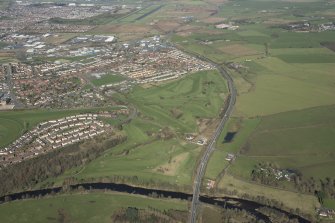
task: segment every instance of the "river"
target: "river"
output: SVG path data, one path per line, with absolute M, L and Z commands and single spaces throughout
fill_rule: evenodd
M 80 187 L 86 190 L 106 190 L 118 192 L 148 196 L 152 196 L 154 194 L 168 198 L 172 198 L 191 201 L 192 199 L 192 194 L 187 193 L 145 188 L 137 187 L 124 184 L 108 183 L 84 183 L 68 186 L 73 190 L 77 189 Z M 256 218 L 265 222 L 271 222 L 269 218 L 257 210 L 262 207 L 266 207 L 271 208 L 271 207 L 256 202 L 243 199 L 228 197 L 218 197 L 200 196 L 199 200 L 204 203 L 212 205 L 216 205 L 230 209 L 235 209 L 244 210 L 255 216 Z M 4 203 L 7 201 L 19 200 L 31 197 L 45 196 L 49 194 L 60 193 L 63 188 L 61 187 L 55 187 L 53 188 L 49 188 L 36 190 L 26 191 L 18 193 L 15 193 L 0 197 L 0 203 Z M 290 218 L 296 218 L 301 223 L 307 223 L 311 222 L 302 217 L 277 208 L 272 208 L 286 215 Z

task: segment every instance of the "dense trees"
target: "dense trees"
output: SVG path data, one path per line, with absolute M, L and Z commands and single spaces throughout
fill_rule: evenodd
M 290 181 L 293 182 L 293 185 L 296 190 L 301 193 L 313 194 L 316 195 L 320 203 L 322 204 L 325 198 L 330 198 L 335 199 L 335 179 L 328 177 L 322 179 L 317 179 L 313 177 L 308 178 L 304 177 L 300 171 L 296 170 L 294 172 L 290 177 Z M 259 163 L 251 172 L 251 177 L 253 181 L 267 185 L 278 187 L 281 187 L 280 180 L 285 179 L 284 177 L 278 179 L 278 172 L 279 168 L 276 164 L 270 163 Z M 285 174 L 285 171 L 281 170 L 282 173 Z
M 24 161 L 15 165 L 7 167 L 1 170 L 0 171 L 0 180 L 1 184 L 0 191 L 0 196 L 14 192 L 29 189 L 35 185 L 51 177 L 55 177 L 63 173 L 67 170 L 74 167 L 86 164 L 101 155 L 105 150 L 114 146 L 124 141 L 127 137 L 120 135 L 115 135 L 108 138 L 99 137 L 94 140 L 85 142 L 81 144 L 75 144 L 62 149 L 56 150 L 29 160 Z

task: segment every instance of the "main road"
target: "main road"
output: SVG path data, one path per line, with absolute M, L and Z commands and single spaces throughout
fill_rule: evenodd
M 190 213 L 190 223 L 196 223 L 197 215 L 197 209 L 199 202 L 200 190 L 202 182 L 203 176 L 204 176 L 207 164 L 212 153 L 215 149 L 215 144 L 223 129 L 225 125 L 232 113 L 236 100 L 236 96 L 237 92 L 232 79 L 225 69 L 220 66 L 220 65 L 209 59 L 204 57 L 197 54 L 188 53 L 200 59 L 208 62 L 215 66 L 221 74 L 227 81 L 229 94 L 221 115 L 220 123 L 218 125 L 211 139 L 210 139 L 205 152 L 202 157 L 200 162 L 198 166 L 194 181 L 193 188 L 193 194 Z

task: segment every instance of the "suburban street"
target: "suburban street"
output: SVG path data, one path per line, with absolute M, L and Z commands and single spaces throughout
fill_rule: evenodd
M 6 84 L 7 84 L 9 88 L 9 92 L 8 93 L 10 94 L 11 100 L 12 102 L 10 103 L 14 104 L 15 108 L 17 109 L 24 108 L 24 105 L 17 99 L 15 94 L 14 92 L 13 85 L 12 74 L 12 70 L 10 69 L 7 70 L 6 80 Z
M 200 190 L 203 177 L 205 173 L 207 164 L 212 153 L 215 149 L 215 144 L 217 139 L 220 135 L 232 112 L 236 101 L 236 93 L 237 95 L 236 89 L 234 85 L 233 80 L 229 74 L 219 65 L 208 59 L 198 55 L 193 55 L 214 65 L 220 72 L 223 77 L 227 80 L 229 94 L 228 95 L 227 100 L 223 109 L 223 115 L 221 120 L 217 128 L 209 142 L 197 169 L 193 186 L 193 195 L 190 213 L 190 222 L 195 223 L 197 218 L 197 212 L 199 200 Z

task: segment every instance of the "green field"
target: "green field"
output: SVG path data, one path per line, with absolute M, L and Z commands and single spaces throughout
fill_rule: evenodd
M 204 71 L 196 73 L 174 82 L 147 89 L 138 87 L 128 96 L 130 101 L 138 107 L 144 117 L 153 121 L 162 127 L 169 127 L 180 133 L 193 132 L 197 130 L 196 121 L 197 118 L 213 118 L 217 117 L 225 99 L 226 88 L 225 81 L 221 75 L 216 71 Z M 180 117 L 174 116 L 174 111 L 181 113 Z
M 163 141 L 156 140 L 147 144 L 141 143 L 136 143 L 136 139 L 129 139 L 126 143 L 116 147 L 108 151 L 101 157 L 86 165 L 78 174 L 76 169 L 69 171 L 55 181 L 61 183 L 64 178 L 74 176 L 78 179 L 84 179 L 115 176 L 137 177 L 142 182 L 150 182 L 155 183 L 166 182 L 177 185 L 186 185 L 191 184 L 191 180 L 195 163 L 200 150 L 196 145 L 186 144 L 176 139 Z M 139 141 L 144 141 L 146 137 L 140 129 L 130 125 L 126 130 L 127 134 L 135 134 Z M 124 151 L 130 151 L 125 154 Z
M 260 123 L 250 136 L 245 139 L 243 152 L 234 163 L 228 171 L 235 176 L 244 177 L 242 178 L 251 180 L 251 171 L 257 163 L 268 162 L 276 164 L 281 168 L 287 168 L 299 171 L 305 180 L 311 177 L 318 179 L 323 179 L 327 177 L 331 178 L 335 177 L 333 170 L 335 166 L 335 160 L 333 154 L 333 146 L 335 143 L 333 136 L 335 132 L 335 106 L 325 106 L 284 113 L 262 117 Z
M 74 176 L 78 179 L 107 178 L 110 176 L 116 176 L 137 177 L 140 183 L 167 183 L 182 186 L 191 186 L 193 173 L 199 153 L 201 149 L 198 145 L 184 142 L 184 133 L 191 132 L 198 132 L 196 120 L 199 118 L 216 118 L 224 101 L 224 96 L 226 91 L 225 82 L 219 73 L 215 71 L 208 71 L 188 75 L 181 80 L 169 82 L 164 84 L 147 88 L 137 87 L 122 100 L 128 100 L 138 108 L 139 112 L 139 117 L 135 119 L 129 124 L 124 126 L 124 130 L 128 137 L 126 142 L 109 150 L 102 156 L 83 167 L 71 170 L 58 178 L 48 180 L 60 185 L 65 178 Z M 159 138 L 159 134 L 170 134 L 170 138 Z M 178 111 L 178 117 L 175 117 L 173 111 Z
M 101 78 L 97 79 L 93 79 L 91 82 L 96 86 L 100 86 L 114 83 L 120 82 L 126 79 L 122 76 L 118 75 L 106 74 L 107 75 L 103 75 Z
M 216 145 L 216 149 L 212 155 L 209 163 L 206 170 L 206 177 L 213 179 L 216 179 L 223 170 L 228 164 L 228 163 L 225 159 L 228 153 L 232 153 L 238 155 L 241 148 L 243 146 L 253 130 L 257 127 L 260 121 L 259 119 L 247 119 L 243 120 L 235 119 L 231 119 L 227 126 L 222 133 L 217 141 Z M 224 139 L 227 133 L 228 132 L 236 132 L 236 133 L 232 141 L 224 144 Z
M 333 151 L 335 128 L 334 122 L 335 100 L 334 84 L 335 80 L 335 53 L 321 45 L 325 42 L 332 42 L 335 37 L 335 31 L 313 32 L 297 32 L 284 29 L 285 25 L 295 22 L 310 21 L 313 25 L 330 22 L 334 13 L 334 7 L 319 1 L 272 1 L 252 0 L 248 1 L 236 0 L 224 4 L 219 13 L 216 17 L 226 18 L 225 23 L 232 22 L 239 26 L 238 30 L 223 30 L 215 29 L 214 25 L 194 24 L 208 31 L 213 31 L 213 34 L 201 33 L 181 34 L 177 32 L 170 39 L 186 50 L 203 56 L 223 65 L 232 62 L 242 65 L 240 69 L 227 68 L 234 79 L 238 93 L 237 100 L 233 116 L 219 138 L 206 170 L 206 178 L 219 181 L 219 187 L 226 188 L 221 182 L 225 182 L 225 176 L 220 180 L 222 170 L 229 164 L 224 159 L 228 153 L 234 153 L 238 155 L 237 160 L 228 168 L 228 173 L 238 179 L 251 180 L 251 171 L 257 163 L 273 163 L 282 168 L 289 168 L 300 171 L 305 179 L 313 178 L 320 179 L 327 177 L 334 178 L 335 161 Z M 282 192 L 274 197 L 290 207 L 297 207 L 302 206 L 302 201 L 306 199 L 306 212 L 313 213 L 316 202 L 312 195 L 308 198 L 291 199 L 281 199 L 286 192 Z M 271 198 L 271 192 L 261 193 L 264 188 L 249 183 L 242 191 L 248 193 L 247 186 L 258 187 L 253 193 Z M 228 143 L 221 143 L 227 132 L 237 132 L 232 142 Z M 240 187 L 239 182 L 228 182 L 229 188 L 233 190 Z M 282 186 L 291 190 L 294 185 L 283 181 Z M 320 14 L 325 15 L 327 10 L 328 16 L 317 18 Z M 266 55 L 266 45 L 268 50 Z
M 274 162 L 284 168 L 289 168 L 296 169 L 302 172 L 303 176 L 316 178 L 335 177 L 332 170 L 335 166 L 335 160 L 333 156 L 333 146 L 335 142 L 334 136 L 335 132 L 335 106 L 324 106 L 315 108 L 307 109 L 299 111 L 289 112 L 263 117 L 260 124 L 256 130 L 248 140 L 249 148 L 245 155 L 258 161 L 265 161 Z
M 201 217 L 202 221 L 201 222 L 221 223 L 223 217 L 220 209 L 212 206 L 207 206 L 207 205 L 203 207 L 201 211 Z
M 187 203 L 183 201 L 175 200 L 154 199 L 136 195 L 130 195 L 115 193 L 91 193 L 87 194 L 83 194 L 61 195 L 54 197 L 39 199 L 15 201 L 3 204 L 0 205 L 0 214 L 1 222 L 11 223 L 12 222 L 33 222 L 37 223 L 41 222 L 62 222 L 62 218 L 64 222 L 102 222 L 111 222 L 111 217 L 114 212 L 122 208 L 133 207 L 143 209 L 154 208 L 161 211 L 173 210 L 186 211 L 187 209 Z
M 285 190 L 282 190 L 261 185 L 260 185 L 233 177 L 230 175 L 226 175 L 220 183 L 218 187 L 230 191 L 236 190 L 237 194 L 240 196 L 244 194 L 248 194 L 254 197 L 261 196 L 267 197 L 267 198 L 276 200 L 283 203 L 286 209 L 293 209 L 298 208 L 305 213 L 314 214 L 316 208 L 320 206 L 318 202 L 316 197 L 312 195 L 307 195 L 289 191 Z
M 236 117 L 254 117 L 278 113 L 287 111 L 303 109 L 317 106 L 330 105 L 334 104 L 335 93 L 334 88 L 335 76 L 333 71 L 335 70 L 335 53 L 321 46 L 320 42 L 335 38 L 335 32 L 307 33 L 294 33 L 276 29 L 272 31 L 264 27 L 257 25 L 249 25 L 239 31 L 222 31 L 222 34 L 208 35 L 203 35 L 195 34 L 187 37 L 183 37 L 175 35 L 172 40 L 177 42 L 181 46 L 188 51 L 202 55 L 219 63 L 235 62 L 240 64 L 244 67 L 235 75 L 238 90 L 242 93 L 238 95 L 235 113 Z M 264 43 L 268 41 L 269 51 L 269 56 L 265 57 L 264 50 Z M 299 46 L 279 45 L 278 43 L 292 43 L 306 44 Z M 271 37 L 272 32 L 280 33 L 278 38 Z M 203 44 L 207 40 L 212 41 L 212 44 Z M 254 55 L 250 54 L 253 50 L 258 53 Z M 241 84 L 243 79 L 248 82 Z M 309 46 L 310 41 L 314 44 Z M 231 73 L 236 72 L 231 69 Z M 224 40 L 231 40 L 228 42 Z
M 211 45 L 206 45 L 193 40 L 192 38 L 182 38 L 181 41 L 175 41 L 180 45 L 187 51 L 191 53 L 200 54 L 198 55 L 203 55 L 217 63 L 222 63 L 230 59 L 229 55 L 225 54 Z M 178 40 L 178 37 L 174 37 L 174 40 Z M 197 37 L 192 37 L 195 38 Z
M 323 205 L 328 208 L 335 209 L 335 200 L 327 199 L 326 200 L 325 198 L 324 203 Z
M 258 68 L 250 67 L 252 72 L 257 75 L 252 77 L 251 82 L 253 82 L 255 87 L 250 91 L 239 96 L 237 102 L 237 112 L 244 116 L 248 116 L 267 115 L 292 110 L 296 110 L 323 105 L 330 105 L 335 103 L 335 92 L 333 89 L 333 85 L 335 78 L 334 74 L 331 70 L 335 68 L 333 63 L 328 63 L 321 65 L 313 63 L 293 65 L 273 57 L 256 60 Z M 251 62 L 245 62 L 246 65 Z

